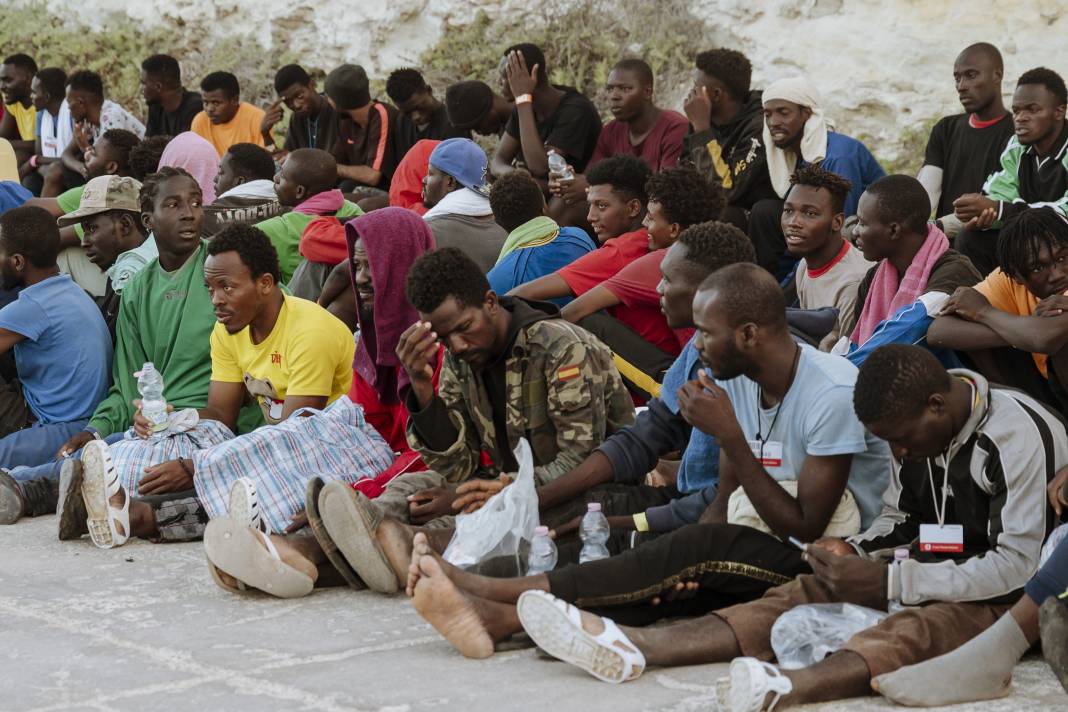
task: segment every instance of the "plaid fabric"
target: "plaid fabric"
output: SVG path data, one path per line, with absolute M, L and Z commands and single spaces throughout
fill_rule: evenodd
M 209 518 L 207 514 L 197 497 L 189 496 L 167 501 L 154 506 L 157 528 L 160 535 L 159 540 L 166 542 L 181 542 L 201 540 Z
M 196 451 L 208 448 L 233 438 L 233 433 L 221 422 L 210 420 L 202 420 L 192 430 L 163 437 L 156 437 L 146 440 L 137 437 L 131 429 L 125 433 L 124 439 L 110 446 L 111 457 L 122 484 L 133 498 L 138 496 L 138 483 L 144 473 L 145 468 L 181 457 L 188 458 Z
M 318 475 L 351 483 L 374 475 L 390 466 L 393 454 L 381 435 L 365 421 L 362 409 L 343 396 L 323 410 L 304 409 L 311 417 L 301 417 L 299 411 L 277 425 L 264 426 L 254 431 L 193 454 L 196 490 L 210 517 L 226 514 L 230 487 L 237 478 L 246 476 L 254 480 L 262 514 L 273 532 L 282 531 L 288 525 L 291 516 L 304 508 L 305 485 L 308 479 Z

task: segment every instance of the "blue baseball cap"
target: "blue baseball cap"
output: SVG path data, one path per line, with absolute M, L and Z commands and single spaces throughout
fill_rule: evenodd
M 451 138 L 443 141 L 435 147 L 429 158 L 429 165 L 455 179 L 464 186 L 482 195 L 488 195 L 488 190 L 486 177 L 487 171 L 487 156 L 481 147 L 472 140 L 463 138 Z

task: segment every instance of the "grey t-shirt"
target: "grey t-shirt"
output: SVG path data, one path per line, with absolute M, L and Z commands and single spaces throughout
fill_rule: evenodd
M 479 265 L 484 272 L 488 272 L 496 263 L 507 236 L 507 232 L 494 221 L 493 216 L 477 217 L 454 214 L 445 214 L 431 217 L 425 221 L 432 230 L 437 248 L 452 247 L 460 249 Z

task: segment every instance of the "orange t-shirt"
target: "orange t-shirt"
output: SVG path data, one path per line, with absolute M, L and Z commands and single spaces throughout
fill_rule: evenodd
M 204 110 L 197 114 L 192 121 L 191 130 L 212 143 L 221 158 L 231 146 L 238 143 L 251 143 L 261 146 L 265 146 L 260 128 L 265 112 L 249 103 L 242 102 L 235 116 L 226 124 L 213 124 Z
M 976 290 L 985 297 L 994 308 L 1007 313 L 1019 316 L 1032 316 L 1040 300 L 1028 290 L 1026 286 L 1009 277 L 998 268 L 993 271 L 981 282 L 974 286 Z M 1047 367 L 1048 355 L 1035 353 L 1032 356 L 1037 367 L 1043 376 L 1048 376 Z

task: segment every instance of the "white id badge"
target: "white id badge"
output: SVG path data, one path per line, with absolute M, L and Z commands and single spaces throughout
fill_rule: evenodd
M 42 137 L 42 153 L 49 157 L 57 157 L 60 153 L 60 148 L 58 144 L 58 139 L 53 137 Z
M 932 524 L 920 524 L 920 551 L 938 553 L 963 553 L 964 549 L 963 534 L 963 526 L 959 524 L 948 524 L 944 525 Z
M 769 440 L 762 443 L 758 440 L 749 440 L 748 443 L 755 459 L 764 467 L 782 467 L 782 462 L 783 446 L 781 442 Z

